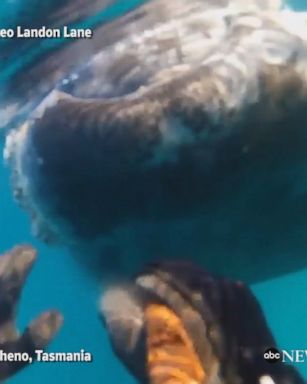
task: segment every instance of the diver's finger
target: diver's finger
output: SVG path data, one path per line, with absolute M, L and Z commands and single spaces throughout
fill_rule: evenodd
M 1 337 L 1 328 L 8 325 L 10 320 L 14 318 L 15 310 L 24 283 L 29 272 L 36 258 L 36 252 L 31 246 L 21 246 L 13 249 L 0 257 L 0 309 L 1 307 L 0 316 L 0 339 Z
M 19 279 L 24 282 L 27 275 L 36 258 L 36 251 L 31 246 L 26 245 L 20 246 L 14 248 L 0 257 L 0 278 L 6 280 L 14 277 Z
M 1 324 L 0 331 L 0 345 L 7 342 L 14 341 L 19 338 L 19 333 L 17 329 L 16 330 L 15 318 L 13 317 L 6 322 Z
M 21 337 L 17 340 L 0 344 L 0 349 L 5 357 L 2 358 L 0 364 L 0 380 L 6 379 L 13 375 L 28 365 L 32 363 L 36 356 L 35 351 L 45 348 L 53 338 L 61 326 L 63 321 L 62 315 L 56 311 L 49 311 L 42 314 L 29 325 Z M 14 361 L 6 361 L 11 359 Z
M 59 330 L 63 323 L 63 317 L 58 311 L 53 310 L 44 313 L 36 319 L 29 325 L 20 339 L 20 347 L 22 348 L 23 345 L 28 346 L 32 348 L 31 354 L 36 349 L 44 349 L 54 337 Z

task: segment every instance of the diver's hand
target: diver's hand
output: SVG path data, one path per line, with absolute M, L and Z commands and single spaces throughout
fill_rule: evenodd
M 0 354 L 7 356 L 6 353 L 26 353 L 29 357 L 29 361 L 5 361 L 0 355 L 0 381 L 4 380 L 10 377 L 35 360 L 35 349 L 44 349 L 49 343 L 59 329 L 62 323 L 62 316 L 56 311 L 48 311 L 41 314 L 38 318 L 31 322 L 21 336 L 16 328 L 15 321 L 18 303 L 22 289 L 28 274 L 36 258 L 36 253 L 34 249 L 28 246 L 21 246 L 13 249 L 0 257 Z
M 272 383 L 285 384 L 307 384 L 295 368 L 286 364 L 269 364 L 264 358 L 264 353 L 268 348 L 277 347 L 275 340 L 259 303 L 250 288 L 243 283 L 212 275 L 201 268 L 189 262 L 164 262 L 146 266 L 142 272 L 128 282 L 111 287 L 104 293 L 100 305 L 100 312 L 114 351 L 117 356 L 135 378 L 142 384 L 167 384 L 171 383 L 196 384 Z

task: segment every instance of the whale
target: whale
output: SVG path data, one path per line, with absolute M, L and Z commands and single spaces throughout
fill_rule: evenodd
M 7 132 L 4 157 L 12 171 L 12 186 L 14 197 L 30 216 L 34 233 L 45 242 L 68 245 L 94 271 L 122 274 L 131 273 L 141 264 L 160 258 L 190 259 L 212 271 L 250 283 L 282 275 L 307 266 L 307 187 L 305 175 L 306 162 L 307 84 L 307 13 L 293 11 L 279 0 L 218 0 L 171 1 L 151 0 L 114 21 L 95 27 L 92 39 L 72 42 L 19 72 L 9 83 L 6 110 L 11 112 L 8 120 L 15 126 Z

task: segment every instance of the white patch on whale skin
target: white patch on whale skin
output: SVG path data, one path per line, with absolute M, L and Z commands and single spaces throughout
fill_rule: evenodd
M 262 19 L 254 15 L 245 15 L 241 17 L 240 17 L 238 21 L 237 20 L 236 25 L 249 27 L 250 28 L 258 29 L 262 27 L 263 23 Z
M 23 174 L 22 169 L 22 158 L 25 150 L 25 146 L 27 141 L 29 137 L 29 123 L 24 123 L 19 129 L 13 130 L 7 135 L 3 155 L 5 161 L 10 164 L 13 168 L 13 174 L 18 175 L 18 182 L 16 179 L 16 187 L 21 188 L 25 190 L 28 188 L 29 182 Z
M 12 172 L 11 180 L 14 197 L 20 206 L 28 212 L 31 218 L 31 225 L 33 235 L 48 243 L 57 243 L 60 238 L 58 225 L 53 225 L 51 220 L 46 218 L 48 217 L 38 206 L 32 190 L 33 184 L 32 175 L 25 171 L 25 159 L 31 157 L 31 161 L 36 161 L 38 166 L 43 165 L 43 159 L 36 156 L 31 144 L 31 136 L 30 132 L 31 126 L 29 122 L 27 122 L 17 129 L 10 131 L 6 138 L 5 147 L 3 153 L 3 157 L 6 163 L 10 165 Z
M 27 122 L 23 124 L 17 129 L 11 130 L 7 136 L 3 153 L 4 161 L 9 164 L 12 170 L 12 174 L 11 181 L 13 189 L 13 194 L 19 205 L 29 213 L 31 218 L 32 233 L 48 243 L 57 243 L 60 239 L 58 226 L 53 224 L 51 220 L 46 219 L 46 212 L 40 209 L 33 193 L 33 176 L 27 166 L 27 159 L 31 158 L 31 162 L 35 163 L 39 167 L 44 164 L 44 159 L 37 156 L 35 150 L 32 145 L 31 128 L 33 119 L 38 119 L 42 118 L 46 110 L 57 104 L 59 100 L 69 96 L 58 91 L 54 90 L 44 99 L 34 111 Z
M 34 119 L 38 119 L 42 118 L 46 111 L 48 109 L 53 107 L 62 99 L 69 97 L 68 95 L 64 93 L 57 90 L 52 90 L 54 91 L 50 92 L 34 111 L 30 117 L 30 118 Z
M 190 8 L 187 5 L 182 11 L 176 10 L 176 4 L 171 11 L 173 14 L 166 22 L 167 15 L 171 10 L 165 5 L 165 15 L 163 22 L 157 23 L 151 28 L 145 29 L 144 32 L 137 31 L 133 28 L 127 27 L 128 37 L 113 46 L 114 52 L 121 54 L 127 52 L 131 52 L 141 59 L 146 60 L 158 51 L 161 52 L 159 60 L 160 61 L 165 59 L 168 65 L 175 65 L 180 62 L 197 62 L 202 57 L 206 56 L 206 51 L 209 55 L 211 49 L 215 47 L 225 38 L 227 33 L 226 18 L 236 16 L 241 13 L 265 11 L 270 10 L 275 11 L 280 10 L 283 6 L 282 2 L 278 0 L 263 3 L 258 1 L 247 2 L 243 1 L 231 1 L 225 8 L 221 8 L 210 6 L 202 8 L 197 2 L 196 9 Z M 241 22 L 256 28 L 262 23 L 260 17 L 247 16 L 241 17 Z M 172 42 L 172 54 L 169 55 L 169 48 L 161 50 L 161 46 L 169 42 Z M 175 52 L 180 52 L 180 58 Z M 195 28 L 196 24 L 200 27 Z
M 287 32 L 307 41 L 307 12 L 295 12 L 289 9 L 284 9 L 286 10 L 281 11 L 278 18 L 278 22 L 279 22 L 281 27 L 285 29 Z
M 251 42 L 259 52 L 260 57 L 267 64 L 279 66 L 288 63 L 291 59 L 295 53 L 299 51 L 299 45 L 300 43 L 294 36 L 287 34 L 283 31 L 275 30 L 263 29 L 254 31 L 251 37 Z
M 159 144 L 154 147 L 152 159 L 149 162 L 150 165 L 157 165 L 161 164 L 165 162 L 176 162 L 178 157 L 178 150 L 183 146 L 187 144 L 191 144 L 195 142 L 196 138 L 191 129 L 184 124 L 177 118 L 172 117 L 162 121 L 159 125 L 159 129 L 161 136 L 161 140 Z
M 0 129 L 5 128 L 10 122 L 18 111 L 19 107 L 19 106 L 17 102 L 16 103 L 12 103 L 7 105 L 0 106 L 1 117 L 0 122 Z

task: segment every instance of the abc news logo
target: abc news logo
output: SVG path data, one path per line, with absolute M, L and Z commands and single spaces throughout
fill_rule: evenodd
M 282 359 L 282 353 L 276 349 L 274 348 L 268 348 L 264 353 L 264 358 L 267 362 L 272 363 L 276 363 L 281 361 Z
M 267 362 L 272 364 L 280 362 L 293 363 L 303 363 L 307 362 L 307 350 L 280 350 L 280 351 L 275 348 L 270 348 L 265 351 L 263 356 L 264 358 Z

